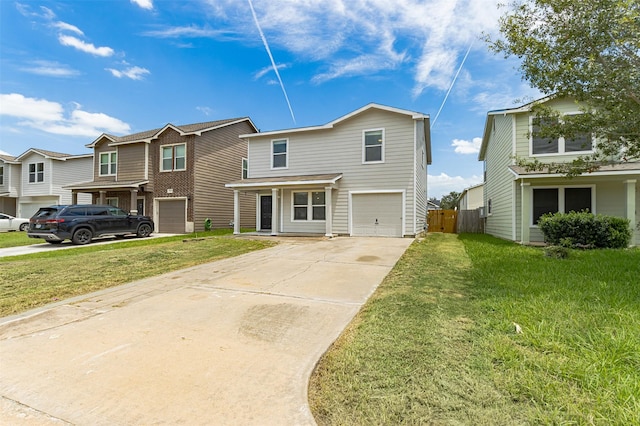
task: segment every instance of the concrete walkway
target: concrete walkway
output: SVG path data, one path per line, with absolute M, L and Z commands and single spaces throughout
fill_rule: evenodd
M 353 317 L 411 243 L 412 239 L 346 238 L 330 239 L 286 239 L 276 247 L 151 278 L 71 300 L 0 321 L 0 424 L 68 424 L 91 425 L 169 424 L 246 425 L 310 425 L 315 423 L 307 404 L 307 384 L 314 365 Z

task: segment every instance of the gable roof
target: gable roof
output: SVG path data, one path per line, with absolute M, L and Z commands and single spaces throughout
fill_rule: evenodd
M 8 155 L 0 154 L 0 160 L 4 162 L 4 163 L 17 164 L 19 163 L 14 156 Z
M 240 135 L 240 138 L 249 138 L 261 136 L 267 136 L 293 133 L 306 132 L 330 129 L 336 125 L 353 117 L 371 109 L 376 109 L 393 112 L 410 116 L 414 119 L 425 119 L 428 123 L 429 119 L 429 115 L 412 111 L 396 108 L 374 103 L 369 103 L 363 107 L 338 118 L 326 124 L 322 125 L 298 128 L 287 129 L 271 131 Z
M 534 105 L 545 103 L 555 98 L 557 95 L 549 95 L 517 107 L 504 109 L 491 110 L 487 112 L 481 146 L 478 157 L 478 161 L 484 161 L 490 133 L 492 128 L 495 116 L 519 113 L 525 112 L 529 112 Z
M 20 161 L 25 157 L 33 153 L 38 154 L 46 158 L 64 161 L 75 158 L 83 158 L 92 157 L 93 155 L 92 153 L 77 155 L 62 153 L 40 149 L 34 148 L 30 148 L 19 156 L 15 158 L 16 161 Z
M 200 136 L 202 133 L 224 127 L 241 122 L 246 121 L 257 131 L 257 129 L 249 117 L 243 117 L 183 125 L 174 125 L 168 122 L 164 127 L 145 131 L 133 134 L 121 136 L 117 136 L 104 133 L 91 143 L 86 145 L 89 148 L 93 148 L 104 138 L 109 140 L 109 146 L 115 146 L 124 144 L 139 143 L 149 143 L 153 140 L 158 138 L 165 130 L 172 129 L 177 132 L 182 136 L 189 135 L 195 135 Z

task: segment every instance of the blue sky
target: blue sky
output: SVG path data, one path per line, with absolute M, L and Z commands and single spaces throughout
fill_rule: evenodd
M 185 124 L 247 116 L 263 131 L 324 124 L 372 102 L 430 114 L 433 162 L 429 169 L 429 196 L 438 197 L 482 181 L 482 164 L 476 160 L 487 110 L 514 107 L 516 99 L 533 99 L 539 94 L 520 79 L 515 62 L 489 52 L 481 37 L 482 33 L 497 34 L 498 0 L 143 0 L 0 1 L 0 151 L 17 156 L 31 147 L 72 154 L 90 153 L 85 146 L 103 133 L 122 135 L 161 127 L 168 123 Z

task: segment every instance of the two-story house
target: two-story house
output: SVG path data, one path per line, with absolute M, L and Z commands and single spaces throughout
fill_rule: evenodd
M 517 165 L 516 159 L 537 160 L 541 162 L 556 162 L 570 161 L 581 155 L 593 153 L 598 142 L 597 135 L 586 135 L 573 139 L 558 138 L 553 140 L 536 136 L 535 128 L 536 122 L 531 111 L 532 103 L 516 108 L 490 111 L 487 115 L 479 159 L 484 162 L 485 177 L 484 200 L 486 219 L 486 232 L 495 236 L 527 244 L 533 242 L 543 242 L 543 236 L 537 225 L 539 217 L 545 213 L 579 211 L 587 209 L 591 212 L 626 218 L 630 220 L 633 233 L 631 244 L 636 245 L 640 240 L 640 231 L 638 227 L 638 211 L 640 207 L 640 163 L 622 163 L 604 166 L 594 172 L 586 173 L 571 179 L 563 175 L 542 170 L 528 171 L 523 167 Z M 535 102 L 542 102 L 564 115 L 581 113 L 578 105 L 571 99 L 548 97 Z
M 90 178 L 93 172 L 93 154 L 73 155 L 32 148 L 17 157 L 0 156 L 0 209 L 5 213 L 21 217 L 29 218 L 41 207 L 58 204 L 69 204 L 72 200 L 72 194 L 70 190 L 64 188 L 67 184 Z M 84 201 L 89 202 L 91 197 L 84 197 Z
M 241 179 L 246 169 L 247 143 L 240 139 L 239 135 L 258 131 L 250 119 L 245 117 L 177 126 L 170 123 L 161 128 L 124 136 L 102 135 L 86 146 L 94 150 L 94 170 L 93 181 L 68 185 L 75 195 L 85 193 L 90 194 L 93 203 L 112 204 L 128 211 L 152 216 L 158 233 L 184 233 L 204 230 L 204 220 L 211 219 L 213 228 L 228 228 L 233 223 L 233 191 L 225 187 L 225 183 L 235 179 Z M 242 194 L 238 201 L 246 211 L 246 215 L 238 226 L 253 227 L 255 222 L 255 203 L 252 197 Z
M 253 212 L 244 210 L 238 199 L 243 193 L 254 194 L 257 212 L 255 226 L 257 230 L 275 235 L 282 233 L 365 236 L 415 236 L 425 230 L 427 203 L 427 165 L 431 163 L 429 115 L 376 104 L 370 104 L 324 125 L 302 128 L 241 135 L 249 144 L 249 152 L 247 178 L 226 184 L 234 190 L 234 222 L 238 224 L 241 218 Z M 240 228 L 236 225 L 234 232 L 238 233 Z

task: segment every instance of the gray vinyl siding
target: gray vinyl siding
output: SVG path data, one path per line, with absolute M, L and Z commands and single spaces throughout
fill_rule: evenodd
M 243 122 L 204 133 L 196 139 L 194 146 L 194 212 L 195 230 L 203 230 L 205 218 L 211 218 L 213 228 L 229 228 L 234 218 L 234 192 L 232 188 L 226 188 L 224 184 L 242 179 L 242 158 L 247 158 L 247 142 L 240 139 L 239 135 L 255 131 L 247 121 Z M 255 194 L 240 191 L 241 228 L 255 228 L 256 224 L 255 212 L 256 208 Z
M 415 197 L 416 201 L 415 206 L 416 210 L 415 215 L 415 230 L 413 231 L 409 227 L 406 232 L 413 233 L 411 232 L 419 233 L 426 229 L 427 203 L 427 180 L 428 168 L 426 160 L 426 139 L 423 121 L 415 121 L 416 136 L 415 159 Z
M 513 125 L 512 116 L 494 116 L 495 130 L 492 130 L 487 148 L 486 159 L 485 206 L 488 206 L 488 200 L 491 199 L 492 205 L 491 214 L 487 214 L 486 225 L 486 233 L 505 239 L 513 239 L 513 175 L 507 167 L 512 164 L 512 131 Z
M 41 155 L 32 153 L 21 160 L 22 164 L 21 183 L 21 197 L 30 197 L 37 196 L 52 195 L 52 160 Z M 29 163 L 44 163 L 44 181 L 29 183 Z
M 134 144 L 121 145 L 117 147 L 117 172 L 116 176 L 118 181 L 128 181 L 145 180 L 146 176 L 145 169 L 146 164 L 145 159 L 147 143 L 138 143 Z M 99 166 L 99 158 L 98 160 L 98 168 Z
M 414 228 L 414 154 L 415 148 L 415 138 L 414 121 L 410 116 L 375 109 L 367 111 L 337 124 L 332 129 L 290 133 L 286 135 L 256 137 L 251 139 L 249 165 L 250 177 L 268 177 L 342 173 L 343 177 L 338 182 L 339 191 L 334 192 L 335 206 L 333 225 L 333 232 L 337 234 L 348 234 L 348 199 L 349 191 L 369 191 L 402 190 L 406 192 L 406 205 L 404 213 L 405 228 L 409 234 Z M 363 130 L 381 129 L 385 130 L 384 151 L 384 163 L 363 164 Z M 271 169 L 271 140 L 288 138 L 288 168 Z
M 324 192 L 324 187 L 321 188 L 306 188 L 288 189 L 283 191 L 282 205 L 283 211 L 282 210 L 283 218 L 284 232 L 288 232 L 313 233 L 324 234 L 326 230 L 326 221 L 314 221 L 310 220 L 306 221 L 293 221 L 293 211 L 292 196 L 293 192 L 310 192 L 319 191 Z
M 61 204 L 70 204 L 72 201 L 72 191 L 61 187 L 72 184 L 91 181 L 93 173 L 93 156 L 89 157 L 68 159 L 64 161 L 51 161 L 52 168 L 51 172 L 52 186 L 52 194 L 58 196 Z M 78 193 L 78 203 L 91 203 L 91 194 Z

